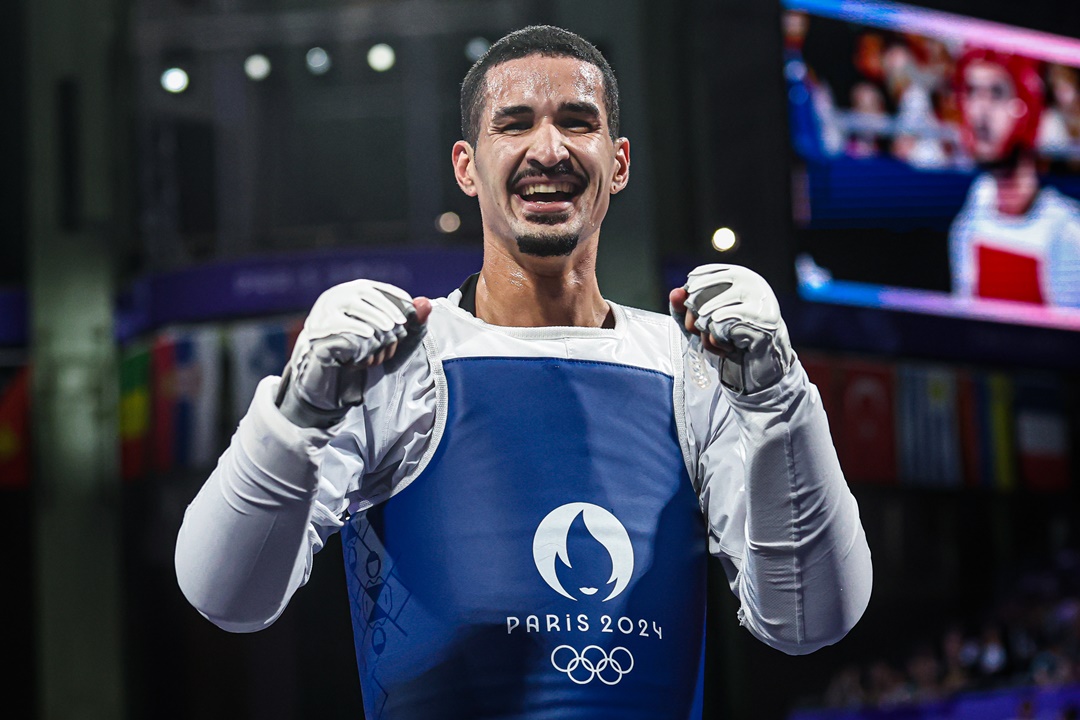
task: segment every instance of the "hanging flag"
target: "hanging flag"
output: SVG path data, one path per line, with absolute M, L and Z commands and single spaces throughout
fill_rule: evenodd
M 1019 475 L 1026 488 L 1039 491 L 1063 491 L 1069 488 L 1070 451 L 1069 446 L 1069 425 L 1065 400 L 1065 387 L 1058 377 L 1046 375 L 1023 375 L 1016 378 L 1014 398 L 1016 442 Z
M 825 410 L 830 422 L 830 427 L 835 431 L 839 417 L 836 397 L 837 383 L 835 378 L 837 361 L 835 357 L 813 353 L 799 353 L 799 359 L 809 379 L 818 389 Z
M 0 391 L 0 488 L 12 489 L 27 488 L 30 483 L 31 452 L 29 430 L 29 368 L 21 367 L 14 372 Z
M 253 321 L 234 324 L 228 331 L 228 345 L 231 394 L 230 417 L 237 424 L 248 409 L 258 383 L 267 376 L 281 374 L 289 358 L 298 333 L 302 327 L 302 318 L 287 320 Z
M 983 455 L 987 463 L 989 485 L 999 490 L 1006 491 L 1013 490 L 1017 484 L 1017 472 L 1014 424 L 1014 386 L 1011 378 L 1003 373 L 991 373 L 986 376 L 983 391 L 985 408 L 983 413 L 985 428 L 983 433 L 986 450 Z
M 981 416 L 985 409 L 985 403 L 982 397 L 983 387 L 983 374 L 973 370 L 962 369 L 957 372 L 957 390 L 958 418 L 962 460 L 962 471 L 965 487 L 992 486 L 992 481 L 984 479 L 990 471 L 984 454 L 983 421 Z
M 943 487 L 954 487 L 962 484 L 962 467 L 960 450 L 956 374 L 953 369 L 941 366 L 901 365 L 898 375 L 899 396 L 898 405 L 901 480 L 912 485 Z
M 897 481 L 897 461 L 895 407 L 895 393 L 896 375 L 893 367 L 885 363 L 855 360 L 844 360 L 839 363 L 839 422 L 834 425 L 839 431 L 833 434 L 842 468 L 849 480 L 888 484 Z
M 959 373 L 957 384 L 959 429 L 961 440 L 964 485 L 1009 491 L 1016 486 L 1016 459 L 1013 399 L 1013 382 L 1005 373 L 976 370 L 966 370 Z
M 207 467 L 214 462 L 224 447 L 220 423 L 222 380 L 222 367 L 220 330 L 215 326 L 165 330 L 155 339 L 151 353 L 151 372 L 153 381 L 152 414 L 152 452 L 154 469 L 161 473 L 180 468 Z
M 119 409 L 121 452 L 121 475 L 124 480 L 132 480 L 143 476 L 149 471 L 151 405 L 150 400 L 150 372 L 151 358 L 149 345 L 140 342 L 132 344 L 122 349 L 120 360 L 120 405 Z

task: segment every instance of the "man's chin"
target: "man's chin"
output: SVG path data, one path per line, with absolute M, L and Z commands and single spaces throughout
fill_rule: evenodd
M 572 233 L 558 234 L 523 234 L 516 237 L 517 247 L 522 254 L 537 257 L 563 257 L 571 255 L 578 245 L 580 235 Z

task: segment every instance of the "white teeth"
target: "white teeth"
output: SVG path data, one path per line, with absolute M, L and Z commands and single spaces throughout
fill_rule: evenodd
M 526 186 L 520 193 L 524 198 L 537 193 L 557 193 L 555 192 L 569 193 L 573 192 L 573 185 L 570 183 L 565 183 L 542 184 L 534 184 Z

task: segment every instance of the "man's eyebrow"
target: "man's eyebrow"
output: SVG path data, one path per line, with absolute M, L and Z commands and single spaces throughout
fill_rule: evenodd
M 599 108 L 593 103 L 582 101 L 577 102 L 565 102 L 560 105 L 560 110 L 588 115 L 599 118 L 600 114 Z
M 515 105 L 497 109 L 493 115 L 493 120 L 498 120 L 509 117 L 513 117 L 532 113 L 533 109 L 527 105 Z

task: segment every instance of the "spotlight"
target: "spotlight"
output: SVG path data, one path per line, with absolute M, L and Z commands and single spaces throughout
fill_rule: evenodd
M 367 60 L 370 67 L 377 72 L 384 72 L 390 69 L 394 66 L 396 59 L 395 52 L 390 45 L 383 43 L 379 43 L 370 48 L 367 55 Z
M 260 81 L 268 77 L 271 71 L 271 65 L 270 61 L 265 55 L 259 54 L 252 54 L 244 61 L 244 69 L 245 73 L 251 80 Z
M 190 80 L 187 72 L 181 68 L 174 67 L 166 70 L 162 73 L 160 80 L 162 88 L 171 93 L 176 94 L 184 92 L 188 88 Z
M 306 63 L 310 72 L 317 75 L 325 74 L 331 67 L 331 59 L 327 52 L 321 47 L 312 47 L 306 54 Z
M 483 37 L 474 37 L 466 43 L 465 52 L 466 58 L 471 62 L 475 62 L 486 53 L 491 44 Z
M 711 240 L 713 248 L 720 252 L 726 252 L 732 250 L 735 246 L 737 242 L 737 237 L 733 230 L 727 227 L 723 227 L 716 230 L 713 235 Z
M 459 214 L 452 212 L 445 212 L 439 215 L 436 221 L 436 226 L 439 231 L 447 234 L 455 232 L 460 228 L 461 222 Z

